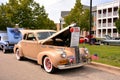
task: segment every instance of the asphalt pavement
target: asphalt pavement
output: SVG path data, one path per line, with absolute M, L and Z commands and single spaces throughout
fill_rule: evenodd
M 22 61 L 20 61 L 16 60 L 16 58 L 14 54 L 12 53 L 2 54 L 4 53 L 0 52 L 0 80 L 120 80 L 120 75 L 115 74 L 102 70 L 98 69 L 97 67 L 95 68 L 91 66 L 87 65 L 83 67 L 73 69 L 65 70 L 57 70 L 56 73 L 52 74 L 47 73 L 44 69 L 39 66 L 41 65 L 38 65 L 36 61 L 31 61 L 33 60 L 26 59 Z

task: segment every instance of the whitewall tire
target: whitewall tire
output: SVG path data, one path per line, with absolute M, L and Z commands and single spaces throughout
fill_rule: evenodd
M 17 60 L 21 60 L 20 52 L 18 48 L 15 52 L 16 58 Z
M 43 64 L 45 71 L 49 73 L 53 73 L 55 69 L 53 65 L 52 64 L 51 59 L 50 61 L 49 57 L 45 57 L 43 63 Z

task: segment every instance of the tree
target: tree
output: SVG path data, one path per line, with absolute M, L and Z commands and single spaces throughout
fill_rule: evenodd
M 79 25 L 81 30 L 85 30 L 88 31 L 89 29 L 89 18 L 90 14 L 88 13 L 91 12 L 87 9 L 83 10 L 83 7 L 81 3 L 81 0 L 76 0 L 76 1 L 75 5 L 73 9 L 71 9 L 70 13 L 66 16 L 64 18 L 66 25 L 66 26 L 71 24 L 71 22 L 73 22 L 77 23 L 78 27 Z
M 12 24 L 10 20 L 9 15 L 7 13 L 7 6 L 3 4 L 0 6 L 0 30 L 6 30 L 6 25 L 7 27 L 12 26 Z
M 19 26 L 24 28 L 39 29 L 47 28 L 51 29 L 55 28 L 55 25 L 53 21 L 52 21 L 48 18 L 48 14 L 46 12 L 44 8 L 44 6 L 41 6 L 33 0 L 9 0 L 9 2 L 4 5 L 1 5 L 0 8 L 0 13 L 5 15 L 0 15 L 0 20 L 4 22 L 0 24 L 0 27 L 4 27 L 0 29 L 4 29 L 3 30 L 7 28 L 5 27 L 13 27 L 16 25 L 14 24 L 19 24 Z M 7 20 L 7 25 L 6 23 Z
M 116 20 L 115 25 L 119 34 L 120 34 L 120 8 L 119 11 L 119 18 Z

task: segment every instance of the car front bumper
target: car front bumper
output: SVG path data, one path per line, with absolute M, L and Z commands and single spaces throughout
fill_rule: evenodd
M 86 62 L 83 62 L 85 63 L 72 64 L 66 65 L 58 65 L 58 69 L 62 69 L 60 70 L 65 69 L 77 68 L 83 66 L 90 63 Z

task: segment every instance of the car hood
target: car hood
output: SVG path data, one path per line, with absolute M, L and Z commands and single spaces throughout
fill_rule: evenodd
M 72 24 L 67 27 L 57 32 L 51 36 L 44 40 L 40 41 L 41 44 L 43 44 L 52 39 L 56 39 L 54 38 L 58 39 L 66 40 L 71 37 L 70 36 L 69 34 L 70 34 L 69 28 L 70 29 L 72 27 L 76 26 L 76 24 Z

